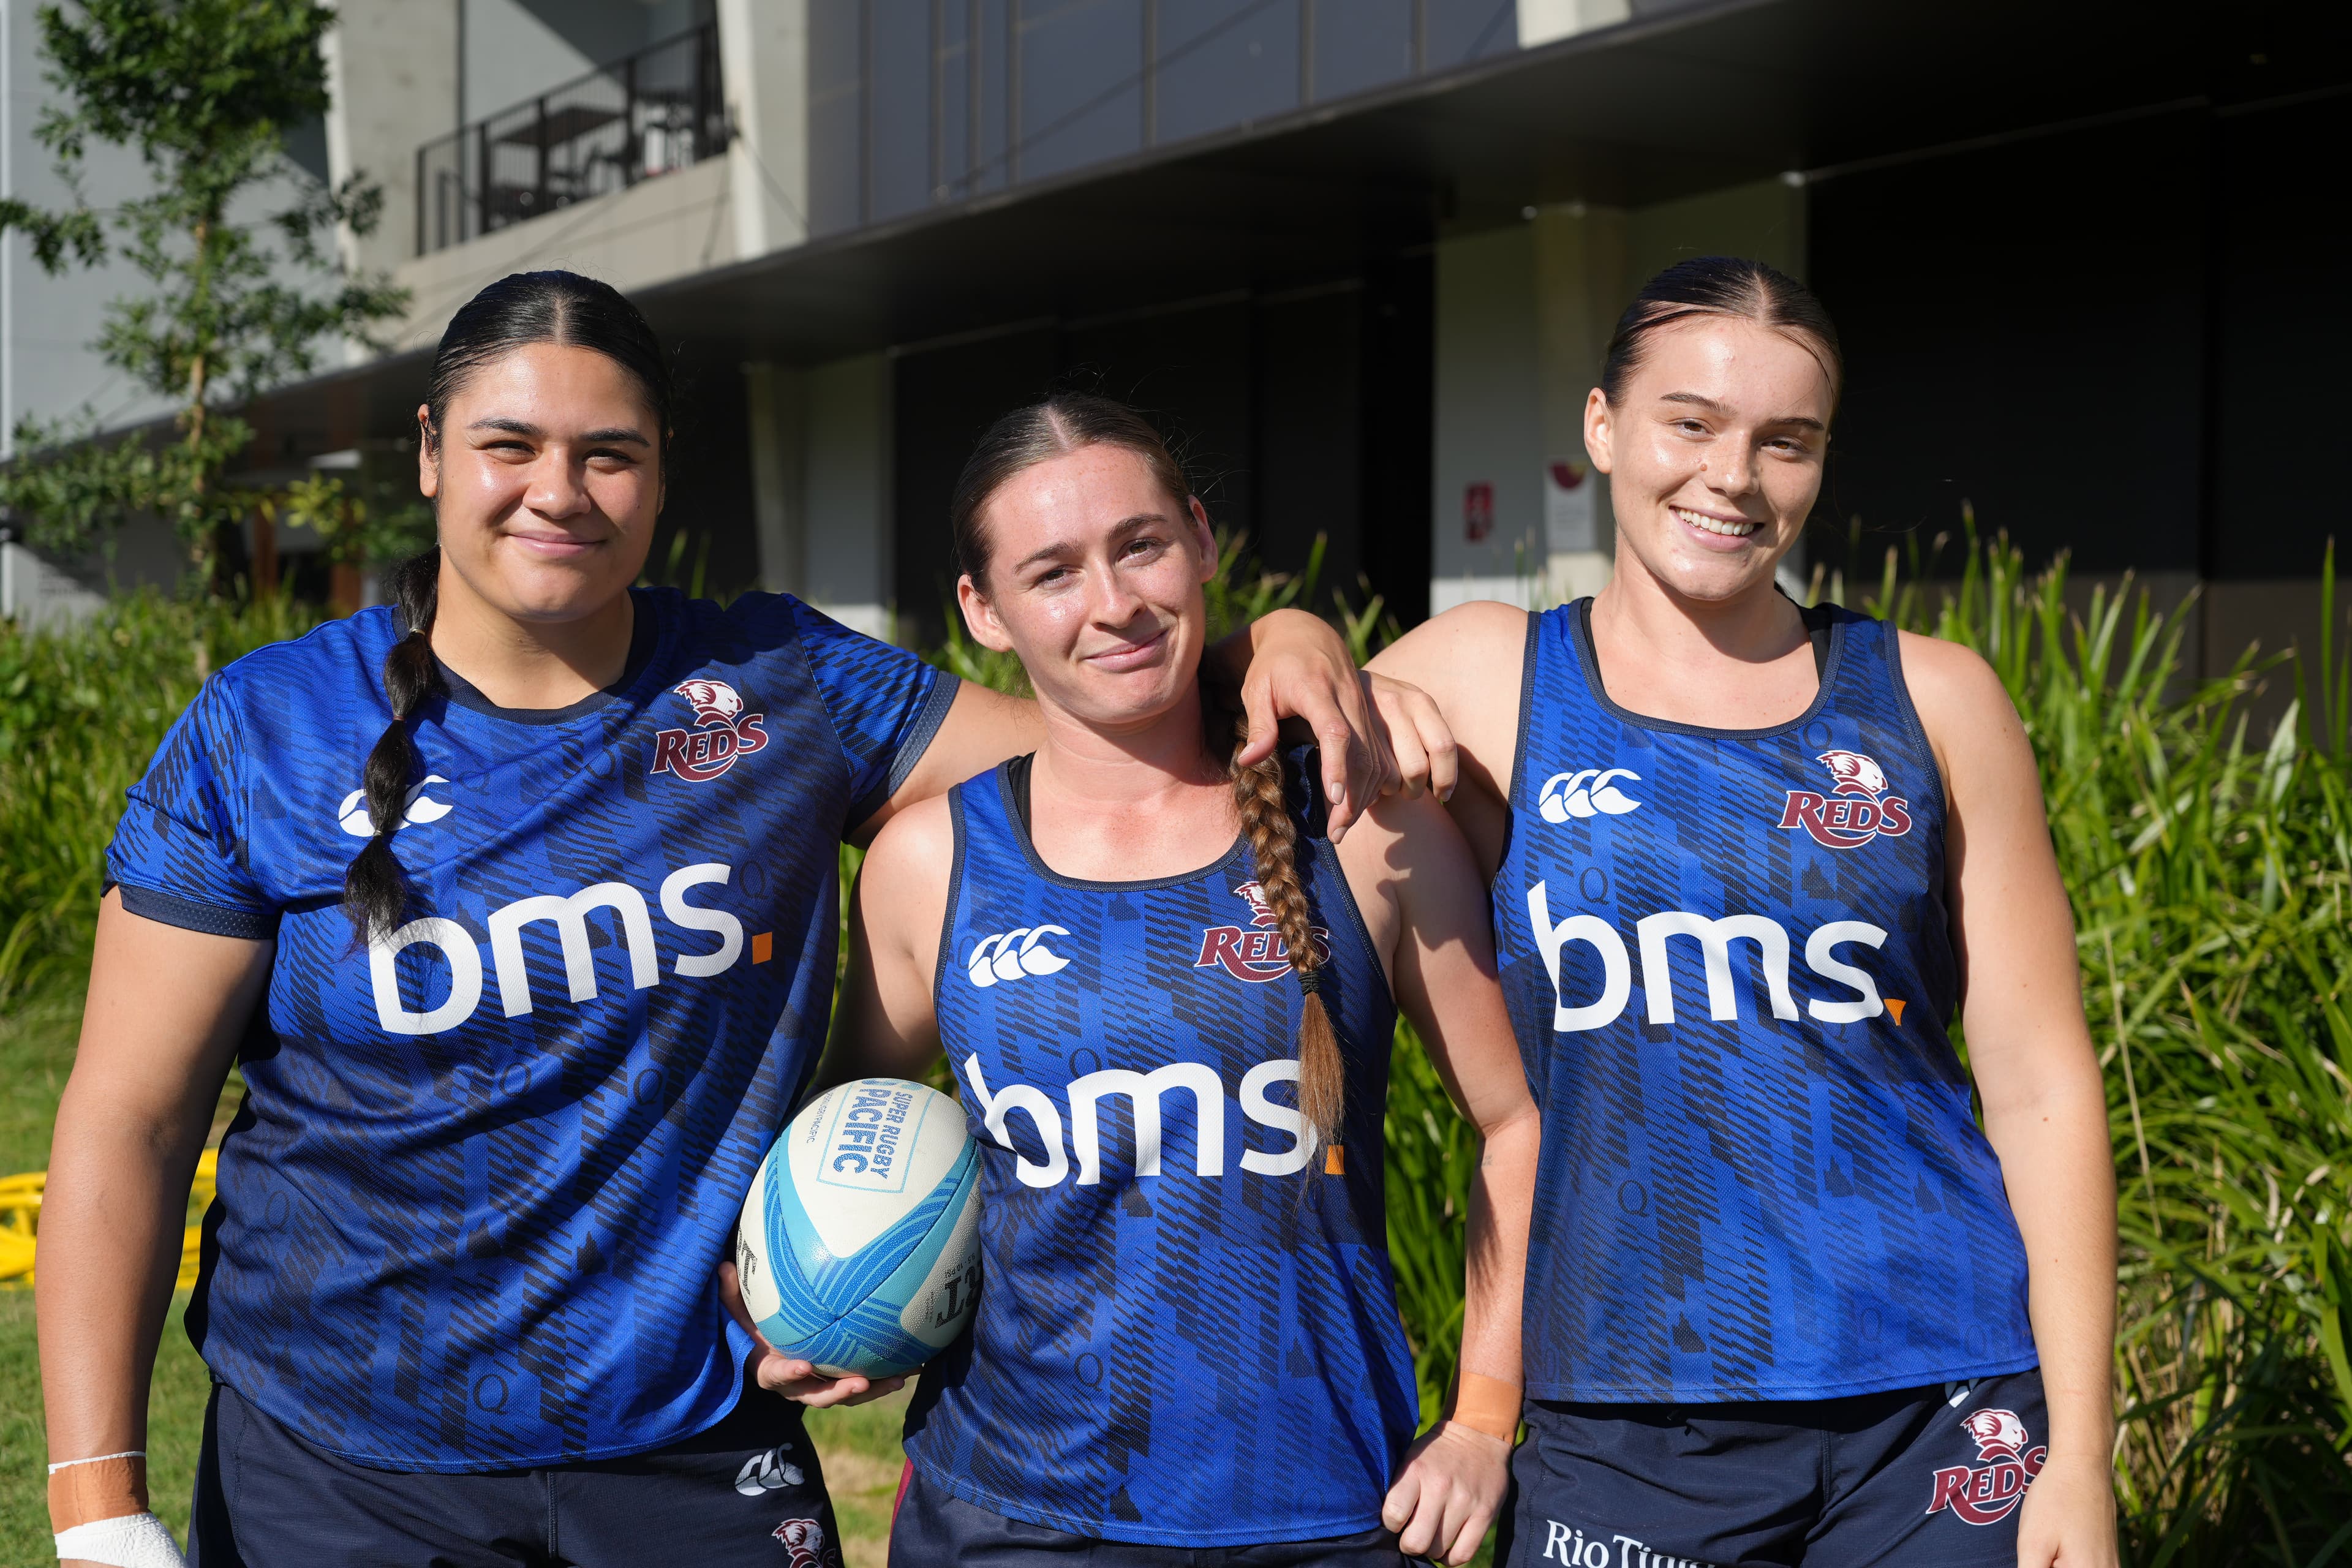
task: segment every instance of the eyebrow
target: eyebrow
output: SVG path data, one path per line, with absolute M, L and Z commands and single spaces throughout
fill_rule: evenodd
M 535 439 L 543 437 L 545 433 L 541 428 L 526 421 L 500 416 L 491 416 L 474 421 L 467 427 L 469 431 L 494 430 Z M 643 434 L 630 427 L 614 426 L 587 431 L 577 437 L 579 444 L 628 443 L 649 447 L 652 444 Z
M 1664 394 L 1659 401 L 1690 405 L 1721 416 L 1731 416 L 1732 411 L 1720 403 L 1696 393 L 1684 391 Z M 1824 431 L 1827 427 L 1823 421 L 1808 416 L 1797 415 L 1784 415 L 1764 422 L 1772 426 L 1793 426 L 1816 432 Z
M 1071 549 L 1069 541 L 1057 541 L 1037 549 L 1013 564 L 1013 570 L 1017 573 L 1034 564 L 1063 555 Z M 1112 531 L 1114 537 L 1130 532 L 1137 529 L 1153 524 L 1166 524 L 1169 521 L 1163 513 L 1150 512 L 1132 515 L 1116 525 Z

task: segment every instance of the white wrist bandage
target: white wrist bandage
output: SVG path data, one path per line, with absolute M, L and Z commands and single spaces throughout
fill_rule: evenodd
M 142 1512 L 80 1524 L 54 1535 L 59 1559 L 79 1559 L 116 1568 L 186 1568 L 185 1561 L 170 1531 L 152 1512 Z

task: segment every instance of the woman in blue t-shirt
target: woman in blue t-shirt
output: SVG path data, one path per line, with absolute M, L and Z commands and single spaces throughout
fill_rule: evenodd
M 832 995 L 838 843 L 866 841 L 893 813 L 1034 742 L 1032 707 L 964 685 L 786 596 L 751 593 L 725 606 L 635 588 L 664 493 L 672 404 L 661 342 L 609 286 L 562 272 L 496 282 L 452 319 L 418 415 L 420 487 L 436 506 L 440 547 L 393 574 L 397 601 L 242 658 L 206 685 L 134 789 L 110 855 L 84 1035 L 58 1118 L 38 1273 L 40 1335 L 59 1556 L 137 1568 L 178 1561 L 144 1500 L 145 1396 L 192 1171 L 232 1058 L 247 1094 L 225 1138 L 189 1330 L 214 1374 L 192 1535 L 201 1561 L 272 1564 L 326 1561 L 831 1563 L 832 1516 L 792 1408 L 740 1398 L 747 1376 L 811 1405 L 877 1392 L 753 1350 L 712 1285 L 743 1191 L 814 1067 Z M 1339 639 L 1295 616 L 1235 643 L 1268 752 L 1277 712 L 1300 710 L 1339 740 L 1372 733 Z M 1364 766 L 1340 786 L 1350 805 L 1376 794 L 1380 772 Z

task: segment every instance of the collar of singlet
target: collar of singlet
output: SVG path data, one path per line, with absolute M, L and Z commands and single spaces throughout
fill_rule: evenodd
M 1797 606 L 1812 650 L 1817 678 L 1817 693 L 1803 713 L 1784 723 L 1750 731 L 1718 730 L 1685 724 L 1637 713 L 1622 708 L 1608 695 L 1600 665 L 1591 623 L 1592 598 L 1578 599 L 1572 607 L 1577 617 L 1577 651 L 1594 700 L 1607 711 L 1624 721 L 1648 730 L 1700 735 L 1736 737 L 1778 734 L 1815 718 L 1827 700 L 1832 685 L 1832 668 L 1843 641 L 1837 606 L 1828 603 Z
M 1013 822 L 1021 849 L 1033 871 L 1053 883 L 1075 889 L 1138 891 L 1182 884 L 1207 875 L 1249 853 L 1248 839 L 1243 835 L 1226 853 L 1206 866 L 1176 875 L 1130 881 L 1098 881 L 1066 876 L 1046 865 L 1036 851 L 1032 832 L 1031 788 L 1034 752 L 1015 756 L 1000 765 L 995 775 L 1001 797 Z

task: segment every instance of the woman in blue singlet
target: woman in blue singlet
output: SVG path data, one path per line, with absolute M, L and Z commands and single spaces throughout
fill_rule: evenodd
M 1842 370 L 1833 326 L 1803 286 L 1759 263 L 1706 258 L 1661 273 L 1624 313 L 1586 411 L 1585 446 L 1610 485 L 1617 531 L 1614 577 L 1598 595 L 1541 614 L 1470 604 L 1421 626 L 1374 662 L 1436 696 L 1459 741 L 1462 777 L 1451 807 L 1493 879 L 1498 963 L 1546 1129 L 1531 1237 L 1524 1338 L 1529 1438 L 1517 1453 L 1501 1557 L 1512 1563 L 2112 1566 L 2116 1553 L 2111 1491 L 2114 1191 L 2105 1095 L 2080 1005 L 2073 922 L 2048 837 L 2033 754 L 1997 676 L 1972 652 L 1827 605 L 1801 610 L 1773 583 L 1818 498 Z M 1946 1029 L 1963 1018 L 1983 1125 Z
M 1196 1562 L 1396 1567 L 1407 1554 L 1467 1562 L 1499 1503 L 1517 1405 L 1517 1307 L 1535 1121 L 1492 970 L 1484 892 L 1457 831 L 1433 799 L 1391 800 L 1334 847 L 1298 770 L 1233 764 L 1233 720 L 1205 707 L 1196 671 L 1216 552 L 1203 510 L 1155 432 L 1130 410 L 1098 398 L 1064 396 L 1006 416 L 982 439 L 954 503 L 963 614 L 979 641 L 1022 657 L 1046 722 L 1039 748 L 896 818 L 867 857 L 853 915 L 853 964 L 828 1074 L 921 1072 L 943 1049 L 983 1158 L 983 1289 L 973 1331 L 923 1376 L 907 1433 L 912 1472 L 895 1523 L 891 1561 L 902 1568 L 1078 1563 L 1119 1568 Z M 1408 1455 L 1418 1412 L 1385 1247 L 1381 1127 L 1395 1009 L 1411 1016 L 1487 1142 L 1473 1193 L 1463 1387 L 1444 1422 Z

